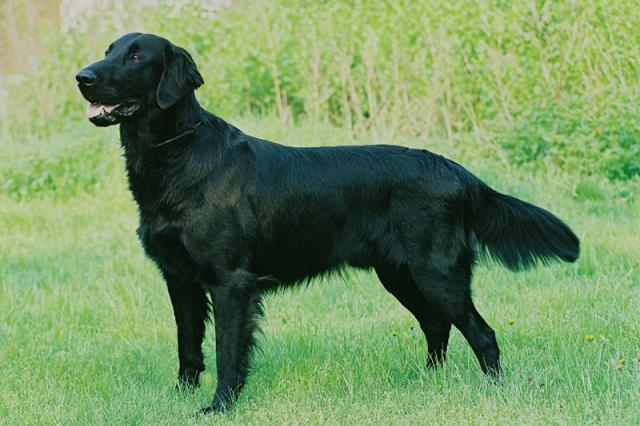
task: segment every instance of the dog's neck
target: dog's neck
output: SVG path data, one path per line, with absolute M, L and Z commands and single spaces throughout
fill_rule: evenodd
M 142 114 L 120 124 L 120 135 L 123 148 L 130 189 L 141 208 L 151 208 L 162 200 L 173 199 L 176 193 L 183 193 L 216 167 L 215 160 L 221 158 L 220 152 L 242 132 L 230 124 L 203 109 L 196 100 L 195 96 L 191 94 L 166 110 L 155 108 L 147 110 Z M 191 164 L 183 159 L 196 156 L 199 160 L 199 167 L 192 170 L 185 170 L 186 165 Z M 177 170 L 184 179 L 172 180 L 170 185 L 165 184 L 165 176 L 172 175 Z
M 170 139 L 174 138 L 195 127 L 205 118 L 206 113 L 199 104 L 193 93 L 179 101 L 171 107 L 165 110 L 156 107 L 148 110 L 143 114 L 136 116 L 120 124 L 120 132 L 121 142 L 127 153 L 141 154 L 145 151 Z

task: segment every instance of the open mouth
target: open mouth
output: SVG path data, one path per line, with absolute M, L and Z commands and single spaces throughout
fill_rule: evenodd
M 103 104 L 95 102 L 89 102 L 86 111 L 87 117 L 91 119 L 114 116 L 126 117 L 131 115 L 139 109 L 140 105 L 135 101 L 127 101 L 119 104 L 111 105 Z

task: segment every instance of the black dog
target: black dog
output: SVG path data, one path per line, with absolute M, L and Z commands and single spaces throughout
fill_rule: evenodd
M 208 411 L 219 411 L 232 403 L 245 382 L 257 319 L 261 312 L 261 296 L 269 289 L 301 282 L 346 266 L 374 269 L 385 288 L 416 317 L 427 339 L 430 367 L 444 361 L 451 325 L 458 327 L 475 353 L 484 372 L 493 375 L 500 373 L 499 351 L 493 331 L 476 310 L 470 297 L 470 282 L 478 244 L 511 269 L 518 270 L 555 257 L 572 263 L 579 255 L 579 238 L 560 220 L 541 208 L 495 191 L 453 161 L 427 151 L 386 145 L 318 148 L 292 148 L 251 137 L 200 107 L 193 92 L 204 82 L 188 52 L 164 39 L 150 34 L 130 33 L 118 39 L 107 49 L 106 58 L 85 68 L 76 77 L 81 93 L 89 101 L 88 118 L 97 126 L 119 124 L 130 188 L 139 206 L 140 220 L 138 234 L 148 255 L 156 262 L 166 280 L 177 323 L 180 385 L 197 385 L 199 374 L 204 368 L 201 348 L 210 293 L 216 332 L 217 389 Z

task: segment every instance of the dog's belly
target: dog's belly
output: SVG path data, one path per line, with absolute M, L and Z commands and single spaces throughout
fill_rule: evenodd
M 356 229 L 346 227 L 337 232 L 327 232 L 323 233 L 307 232 L 293 230 L 277 235 L 272 239 L 260 242 L 251 262 L 251 269 L 257 274 L 263 276 L 271 276 L 283 283 L 292 283 L 327 273 L 348 265 L 353 267 L 364 268 L 373 266 L 379 246 L 377 241 L 372 241 Z

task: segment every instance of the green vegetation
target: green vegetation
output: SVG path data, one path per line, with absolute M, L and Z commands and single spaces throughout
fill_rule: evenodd
M 83 20 L 78 28 L 62 31 L 50 11 L 60 3 L 17 0 L 0 4 L 0 346 L 0 424 L 185 424 L 194 423 L 287 424 L 528 423 L 587 423 L 636 424 L 640 414 L 640 232 L 640 125 L 640 18 L 635 1 L 402 1 L 398 2 L 330 1 L 239 1 L 226 10 L 166 5 L 143 11 L 112 10 Z M 496 331 L 503 352 L 506 374 L 503 383 L 491 386 L 483 377 L 471 352 L 459 333 L 454 331 L 448 364 L 436 373 L 424 370 L 426 346 L 413 320 L 369 273 L 352 273 L 268 298 L 256 368 L 235 410 L 208 420 L 194 414 L 212 395 L 215 382 L 212 335 L 206 340 L 207 370 L 202 389 L 190 395 L 174 392 L 177 364 L 174 321 L 164 283 L 135 238 L 136 209 L 127 191 L 116 129 L 94 129 L 88 122 L 72 76 L 81 66 L 98 58 L 114 36 L 135 28 L 162 34 L 192 51 L 207 84 L 197 93 L 203 105 L 252 134 L 292 145 L 325 145 L 351 143 L 395 143 L 430 149 L 454 158 L 496 188 L 548 208 L 568 221 L 582 239 L 583 255 L 576 265 L 554 265 L 515 275 L 491 263 L 479 266 L 474 284 L 477 306 Z
M 27 63 L 32 70 L 26 77 L 0 79 L 12 102 L 0 110 L 5 138 L 48 137 L 81 120 L 83 109 L 72 79 L 76 71 L 90 61 L 97 60 L 114 36 L 135 28 L 162 34 L 193 52 L 207 83 L 199 92 L 204 105 L 224 117 L 273 114 L 293 123 L 304 121 L 328 123 L 349 130 L 350 136 L 366 134 L 376 142 L 403 135 L 419 144 L 425 144 L 435 135 L 444 135 L 455 143 L 465 135 L 494 147 L 493 157 L 504 155 L 535 168 L 542 163 L 622 180 L 633 179 L 640 170 L 638 115 L 640 96 L 640 18 L 635 1 L 485 1 L 441 0 L 392 2 L 279 0 L 240 2 L 228 9 L 212 11 L 202 7 L 166 5 L 150 10 L 122 11 L 106 10 L 80 20 L 79 29 L 57 31 L 49 25 L 15 26 L 29 12 L 28 1 L 16 1 L 10 16 L 8 6 L 0 6 L 0 17 L 13 32 L 35 42 L 20 42 L 21 47 L 40 46 L 38 60 L 14 48 L 4 61 L 16 69 Z

